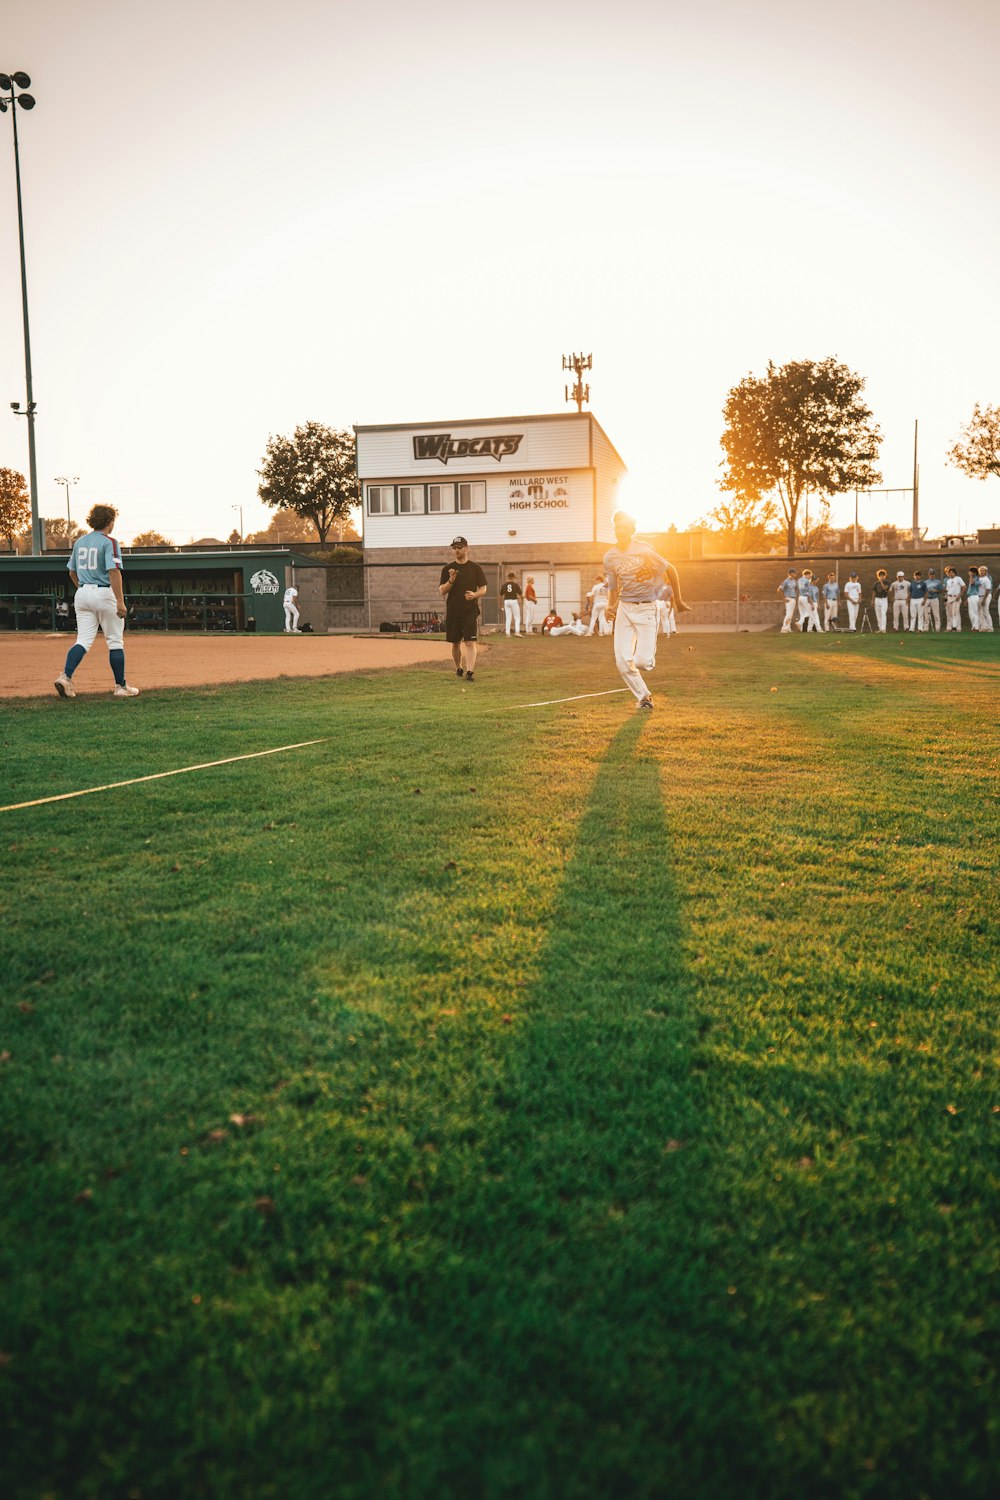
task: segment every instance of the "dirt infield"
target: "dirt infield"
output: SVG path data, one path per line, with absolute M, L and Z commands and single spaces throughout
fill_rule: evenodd
M 427 639 L 405 640 L 395 637 L 299 636 L 160 636 L 136 634 L 126 636 L 128 681 L 142 691 L 291 677 L 321 677 L 345 672 L 404 666 L 425 662 L 450 662 L 450 648 L 444 641 Z M 68 631 L 55 636 L 20 633 L 0 633 L 0 698 L 54 695 L 53 682 L 64 666 L 66 652 L 75 637 Z M 74 685 L 79 695 L 107 695 L 113 686 L 106 646 L 100 638 L 74 674 Z

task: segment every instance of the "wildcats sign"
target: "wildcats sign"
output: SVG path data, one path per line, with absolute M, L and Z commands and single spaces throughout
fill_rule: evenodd
M 498 462 L 517 453 L 523 438 L 523 434 L 453 439 L 450 433 L 414 436 L 413 441 L 414 458 L 418 460 L 437 460 L 446 465 L 450 459 L 491 458 Z

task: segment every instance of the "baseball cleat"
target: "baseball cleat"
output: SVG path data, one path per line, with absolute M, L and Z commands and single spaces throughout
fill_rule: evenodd
M 123 698 L 129 698 L 139 695 L 139 689 L 125 684 L 120 684 L 114 689 L 113 696 Z
M 456 678 L 462 679 L 465 675 L 463 669 L 460 668 L 456 670 Z
M 651 696 L 647 695 L 638 702 L 637 706 L 639 709 L 652 710 L 654 706 Z
M 473 671 L 467 671 L 465 675 L 465 680 L 468 682 L 474 682 L 474 675 Z
M 62 698 L 72 698 L 76 696 L 75 691 L 72 686 L 70 678 L 63 671 L 55 681 L 54 685 L 57 692 Z

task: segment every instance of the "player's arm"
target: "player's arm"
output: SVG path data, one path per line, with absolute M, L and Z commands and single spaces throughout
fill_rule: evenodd
M 445 579 L 439 586 L 439 592 L 442 597 L 446 598 L 450 592 L 457 575 L 455 568 L 449 566 L 448 575 Z
M 676 612 L 690 612 L 692 607 L 685 602 L 682 597 L 679 577 L 676 569 L 673 564 L 667 563 L 665 570 L 666 577 L 673 590 L 674 595 L 673 604 Z
M 108 571 L 109 582 L 115 597 L 118 618 L 126 618 L 126 613 L 121 570 L 111 566 Z
M 72 568 L 68 570 L 74 588 L 78 588 L 80 587 L 78 575 Z

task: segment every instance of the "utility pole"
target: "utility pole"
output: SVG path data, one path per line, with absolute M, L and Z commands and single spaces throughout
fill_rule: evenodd
M 17 125 L 17 106 L 29 111 L 35 107 L 35 97 L 23 91 L 30 87 L 31 79 L 26 73 L 19 71 L 11 75 L 0 73 L 0 94 L 7 94 L 6 98 L 0 98 L 0 112 L 6 113 L 9 106 L 12 115 L 18 219 L 26 382 L 26 405 L 23 411 L 19 402 L 11 402 L 12 411 L 27 418 L 29 457 L 29 485 L 31 508 L 32 553 L 41 555 L 44 551 L 44 536 L 38 509 L 37 474 L 34 427 L 36 404 L 33 398 L 21 187 Z
M 64 476 L 56 476 L 55 482 L 65 487 L 66 493 L 67 515 L 67 537 L 72 527 L 70 511 L 70 487 L 79 482 L 79 476 L 66 477 Z
M 919 475 L 918 452 L 918 421 L 915 419 L 914 428 L 913 483 L 913 515 L 912 519 L 913 541 L 915 545 L 920 540 L 919 525 Z
M 592 354 L 574 354 L 562 356 L 562 367 L 564 371 L 572 370 L 576 377 L 576 381 L 571 391 L 568 386 L 564 386 L 564 400 L 568 403 L 571 399 L 577 403 L 578 412 L 582 411 L 583 403 L 590 401 L 590 386 L 582 383 L 583 372 L 592 369 Z

